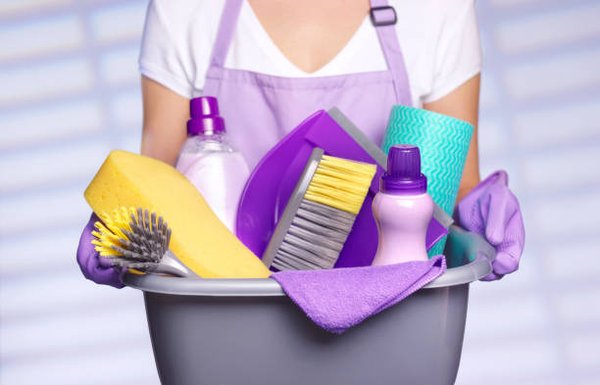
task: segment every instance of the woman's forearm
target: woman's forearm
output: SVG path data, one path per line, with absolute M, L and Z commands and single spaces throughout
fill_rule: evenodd
M 449 94 L 442 98 L 433 102 L 425 104 L 423 107 L 429 110 L 447 115 L 469 122 L 474 126 L 474 130 L 466 160 L 460 185 L 458 195 L 458 201 L 480 182 L 478 147 L 478 118 L 480 83 L 480 75 L 477 75 L 467 81 Z
M 143 111 L 143 128 L 141 146 L 141 153 L 174 165 L 181 147 L 186 138 L 186 122 L 189 116 L 189 100 L 181 96 L 152 80 L 143 76 L 142 81 Z

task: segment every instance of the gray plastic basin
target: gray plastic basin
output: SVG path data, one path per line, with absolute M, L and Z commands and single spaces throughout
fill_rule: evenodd
M 469 283 L 481 278 L 491 272 L 491 262 L 495 256 L 495 250 L 479 236 L 453 226 L 446 247 L 448 270 L 440 277 L 398 304 L 371 318 L 341 335 L 328 334 L 311 322 L 290 300 L 275 281 L 270 279 L 215 279 L 199 280 L 151 275 L 139 276 L 125 273 L 122 280 L 126 285 L 143 291 L 151 340 L 159 376 L 163 385 L 363 385 L 368 384 L 445 385 L 454 384 L 460 362 L 467 310 Z

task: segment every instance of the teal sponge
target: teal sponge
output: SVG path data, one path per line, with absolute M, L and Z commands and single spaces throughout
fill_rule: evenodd
M 428 192 L 432 198 L 450 217 L 453 211 L 471 138 L 473 133 L 473 127 L 470 123 L 441 114 L 422 109 L 397 105 L 392 108 L 382 149 L 387 154 L 391 146 L 397 144 L 411 144 L 419 147 L 421 154 L 422 173 L 428 178 Z M 430 255 L 441 254 L 445 243 L 445 238 L 430 250 Z

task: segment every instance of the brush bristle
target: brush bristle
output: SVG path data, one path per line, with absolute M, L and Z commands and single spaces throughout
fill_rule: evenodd
M 376 166 L 371 164 L 357 162 L 330 156 L 324 155 L 321 160 L 306 192 L 305 199 L 357 215 L 361 208 L 374 176 L 376 172 Z
M 355 219 L 363 204 L 376 171 L 375 165 L 347 160 L 323 155 L 319 163 L 292 221 L 275 253 L 272 262 L 272 267 L 282 270 L 328 269 L 334 266 L 353 226 Z
M 171 233 L 167 223 L 159 216 L 146 210 L 123 207 L 119 210 L 115 210 L 111 216 L 104 212 L 100 216 L 103 222 L 95 222 L 96 231 L 92 232 L 96 239 L 92 241 L 100 256 L 107 258 L 114 266 L 144 271 L 150 269 L 160 262 L 162 258 L 168 250 Z

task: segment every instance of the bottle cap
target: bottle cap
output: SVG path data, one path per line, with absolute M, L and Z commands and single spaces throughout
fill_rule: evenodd
M 225 132 L 225 126 L 223 118 L 219 114 L 218 102 L 216 98 L 211 96 L 204 96 L 195 98 L 190 101 L 190 118 L 187 123 L 187 132 L 188 136 L 205 135 L 212 135 Z
M 389 151 L 387 161 L 387 170 L 380 180 L 380 190 L 385 193 L 394 194 L 421 194 L 427 192 L 427 179 L 421 172 L 421 161 L 419 147 L 411 145 L 393 145 Z

